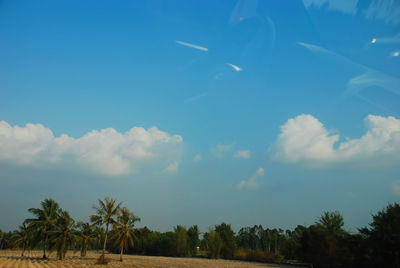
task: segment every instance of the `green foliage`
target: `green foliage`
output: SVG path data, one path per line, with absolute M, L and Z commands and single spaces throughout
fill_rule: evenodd
M 372 223 L 370 223 L 370 228 L 361 229 L 360 232 L 365 235 L 368 241 L 369 247 L 371 250 L 371 261 L 374 263 L 375 267 L 400 267 L 400 205 L 396 203 L 389 205 L 383 210 L 374 215 Z
M 122 203 L 117 204 L 116 199 L 105 197 L 104 201 L 99 199 L 98 202 L 98 206 L 94 205 L 93 208 L 96 212 L 96 214 L 91 216 L 90 218 L 93 223 L 99 225 L 99 226 L 104 225 L 106 225 L 102 255 L 99 259 L 105 261 L 105 253 L 107 242 L 107 238 L 110 224 L 114 224 L 116 222 L 115 219 Z
M 80 238 L 78 233 L 75 229 L 75 224 L 74 220 L 70 216 L 70 214 L 66 211 L 62 211 L 56 221 L 56 226 L 54 230 L 50 231 L 50 237 L 52 244 L 57 251 L 57 256 L 59 260 L 65 259 L 65 255 L 68 249 L 76 245 Z
M 342 228 L 344 224 L 344 220 L 342 216 L 338 211 L 333 211 L 335 212 L 324 212 L 322 216 L 320 217 L 318 222 L 315 224 L 319 224 L 324 230 L 330 234 L 338 234 L 344 231 L 343 230 Z
M 218 259 L 220 256 L 221 251 L 223 244 L 222 238 L 221 238 L 220 234 L 213 229 L 209 229 L 211 230 L 209 232 L 205 234 L 205 238 L 207 241 L 208 252 L 209 258 L 216 259 Z
M 95 244 L 97 240 L 97 234 L 96 234 L 94 226 L 89 223 L 85 222 L 78 222 L 76 226 L 78 230 L 78 235 L 80 238 L 80 245 L 81 257 L 85 257 L 87 253 L 88 247 L 91 245 L 95 245 Z M 99 240 L 102 239 L 100 235 Z
M 120 261 L 122 262 L 123 258 L 122 257 L 124 250 L 128 250 L 128 246 L 133 246 L 134 242 L 135 235 L 133 231 L 134 226 L 135 222 L 140 221 L 140 218 L 135 216 L 134 214 L 130 212 L 128 208 L 125 207 L 118 210 L 117 215 L 118 213 L 117 219 L 113 225 L 113 234 L 111 238 L 118 247 L 120 254 Z
M 235 251 L 237 246 L 236 245 L 235 233 L 232 229 L 230 224 L 222 223 L 220 225 L 216 225 L 215 227 L 215 231 L 219 234 L 222 240 L 221 256 L 226 259 L 232 259 L 234 256 Z
M 194 225 L 190 227 L 187 232 L 188 242 L 188 249 L 191 256 L 196 256 L 197 252 L 197 247 L 198 247 L 200 243 L 199 236 L 199 229 L 197 225 Z
M 32 238 L 32 234 L 31 230 L 27 227 L 25 223 L 23 223 L 20 227 L 19 225 L 19 230 L 16 230 L 11 237 L 11 239 L 13 242 L 13 246 L 22 248 L 22 251 L 21 256 L 24 256 L 24 253 L 26 249 L 30 249 Z
M 46 199 L 41 202 L 41 208 L 31 208 L 27 210 L 37 218 L 30 218 L 25 221 L 29 226 L 29 228 L 35 232 L 36 236 L 34 242 L 40 243 L 43 248 L 43 259 L 46 259 L 46 248 L 52 246 L 49 244 L 50 232 L 54 230 L 56 225 L 57 220 L 61 211 L 61 210 L 57 202 L 52 199 Z
M 188 237 L 186 228 L 182 226 L 178 225 L 177 225 L 174 230 L 176 235 L 176 241 L 177 245 L 176 250 L 177 256 L 179 256 L 183 257 L 188 255 Z

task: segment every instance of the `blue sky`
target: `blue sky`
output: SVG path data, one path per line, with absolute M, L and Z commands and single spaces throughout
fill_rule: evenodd
M 143 219 L 140 225 L 163 231 L 170 230 L 176 224 L 187 225 L 198 224 L 202 230 L 224 221 L 232 224 L 235 229 L 257 223 L 269 227 L 293 228 L 298 224 L 312 224 L 324 210 L 338 210 L 343 214 L 347 229 L 354 231 L 371 221 L 371 214 L 400 199 L 400 2 L 385 0 L 348 0 L 259 1 L 255 0 L 197 1 L 4 1 L 0 4 L 0 203 L 1 229 L 15 229 L 28 215 L 27 208 L 38 206 L 41 200 L 48 197 L 54 198 L 77 219 L 87 220 L 97 199 L 109 196 L 117 198 Z

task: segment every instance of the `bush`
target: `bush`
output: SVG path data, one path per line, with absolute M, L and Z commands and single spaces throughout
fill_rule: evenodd
M 255 250 L 240 248 L 235 251 L 235 253 L 234 258 L 237 260 L 248 261 L 263 262 L 278 263 L 282 261 L 283 259 L 280 255 L 273 253 L 268 253 L 264 251 L 260 250 Z

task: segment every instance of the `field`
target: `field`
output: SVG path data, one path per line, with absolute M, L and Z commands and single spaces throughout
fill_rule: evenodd
M 117 254 L 107 254 L 107 257 L 111 259 L 110 263 L 103 267 L 111 267 L 115 268 L 120 267 L 141 267 L 145 268 L 150 267 L 179 267 L 183 268 L 198 267 L 233 267 L 237 268 L 252 267 L 293 267 L 295 266 L 290 266 L 267 264 L 225 260 L 215 260 L 195 258 L 182 258 L 160 257 L 128 255 L 124 256 L 124 261 L 121 263 Z M 96 258 L 100 255 L 99 253 L 89 252 L 87 257 L 83 258 L 79 257 L 79 252 L 68 252 L 67 255 L 66 260 L 62 261 L 56 260 L 55 253 L 50 254 L 50 260 L 41 260 L 42 252 L 38 251 L 26 252 L 25 257 L 21 257 L 21 251 L 0 251 L 0 268 L 62 268 L 64 267 L 69 268 L 92 267 L 100 268 L 104 266 L 96 264 Z

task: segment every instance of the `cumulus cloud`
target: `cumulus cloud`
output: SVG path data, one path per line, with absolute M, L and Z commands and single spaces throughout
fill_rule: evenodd
M 217 144 L 216 146 L 210 149 L 211 154 L 215 156 L 217 158 L 223 158 L 226 152 L 230 151 L 234 148 L 234 144 L 228 145 L 221 144 Z
M 290 163 L 303 165 L 307 167 L 320 167 L 328 164 L 350 162 L 369 166 L 380 165 L 390 165 L 397 164 L 400 159 L 400 120 L 391 116 L 387 117 L 368 115 L 365 119 L 365 123 L 368 131 L 359 139 L 346 139 L 342 142 L 338 142 L 340 138 L 338 134 L 333 134 L 325 128 L 323 124 L 314 116 L 303 114 L 288 120 L 281 128 L 281 132 L 273 148 L 276 159 Z
M 250 150 L 239 150 L 235 152 L 233 156 L 235 158 L 240 158 L 249 159 L 250 157 Z
M 198 154 L 194 156 L 193 160 L 194 162 L 198 162 L 201 161 L 202 158 L 200 154 Z
M 176 161 L 172 163 L 167 166 L 164 170 L 165 173 L 177 173 L 179 168 L 179 163 L 180 162 Z
M 331 10 L 338 11 L 349 14 L 354 14 L 357 12 L 357 8 L 358 0 L 303 0 L 303 5 L 307 8 L 313 7 L 320 8 L 327 5 L 328 9 Z
M 236 189 L 241 190 L 245 189 L 250 190 L 254 190 L 258 188 L 259 186 L 259 184 L 257 180 L 258 177 L 264 176 L 264 170 L 263 168 L 259 168 L 248 180 L 243 180 L 236 185 Z
M 79 138 L 73 138 L 65 134 L 55 137 L 52 131 L 40 124 L 28 124 L 24 127 L 14 126 L 10 126 L 6 121 L 0 121 L 0 161 L 6 161 L 17 164 L 41 167 L 50 165 L 65 164 L 70 164 L 85 168 L 99 174 L 112 176 L 113 175 L 122 175 L 132 173 L 151 162 L 166 162 L 168 158 L 179 158 L 181 150 L 182 137 L 178 135 L 171 135 L 166 132 L 161 131 L 154 127 L 147 130 L 141 127 L 134 127 L 125 133 L 121 133 L 112 128 L 108 128 L 100 130 L 94 130 Z

